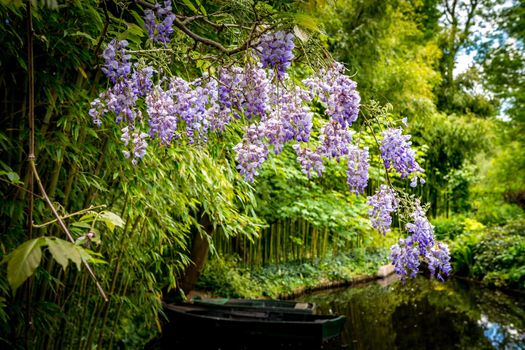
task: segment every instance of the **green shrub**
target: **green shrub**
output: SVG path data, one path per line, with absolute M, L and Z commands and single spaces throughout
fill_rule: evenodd
M 518 220 L 523 219 L 524 215 L 523 211 L 518 205 L 506 203 L 506 202 L 490 200 L 485 200 L 478 204 L 475 216 L 477 220 L 484 224 L 488 226 L 500 226 L 505 225 L 510 222 Z
M 525 289 L 525 220 L 520 220 L 511 222 L 505 226 L 499 227 L 484 228 L 471 219 L 466 225 L 464 233 L 456 237 L 450 245 L 451 255 L 455 273 L 477 279 L 491 285 L 501 287 Z
M 438 240 L 442 240 L 453 239 L 458 236 L 464 233 L 465 229 L 464 216 L 453 216 L 449 218 L 441 217 L 436 218 L 431 221 L 434 226 L 434 231 L 435 235 Z
M 196 288 L 210 290 L 215 294 L 226 297 L 257 297 L 261 292 L 257 285 L 251 283 L 249 270 L 240 267 L 240 261 L 239 257 L 230 255 L 223 258 L 216 258 L 208 261 L 203 272 L 199 278 Z

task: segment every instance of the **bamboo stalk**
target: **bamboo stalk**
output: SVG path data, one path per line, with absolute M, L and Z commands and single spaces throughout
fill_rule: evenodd
M 317 256 L 317 249 L 318 231 L 316 227 L 314 227 L 312 232 L 311 247 L 311 256 L 312 258 L 316 258 Z
M 303 240 L 301 249 L 302 251 L 301 257 L 301 261 L 303 261 L 303 259 L 307 259 L 308 258 L 307 255 L 308 248 L 307 247 L 307 238 L 308 238 L 306 230 L 301 230 L 302 232 L 302 240 Z
M 75 241 L 65 224 L 61 217 L 56 210 L 53 204 L 47 195 L 39 176 L 36 167 L 34 159 L 31 159 L 29 162 L 33 172 L 38 185 L 45 200 L 52 212 L 56 218 L 60 226 L 66 235 L 66 236 L 73 244 Z M 100 294 L 106 302 L 109 301 L 103 289 L 90 266 L 86 260 L 82 259 L 82 262 L 88 272 L 95 283 Z
M 329 233 L 328 226 L 325 226 L 324 229 L 323 247 L 323 251 L 322 253 L 323 257 L 325 257 L 328 249 L 328 243 Z
M 112 349 L 113 342 L 115 333 L 116 333 L 116 326 L 117 326 L 123 304 L 124 304 L 122 300 L 121 300 L 118 307 L 114 321 L 110 337 L 110 340 L 109 344 L 108 349 Z M 131 279 L 128 275 L 122 291 L 119 293 L 122 297 L 126 295 L 128 286 Z M 101 348 L 101 344 L 99 344 L 98 347 Z
M 269 238 L 271 237 L 271 225 L 264 231 L 266 231 L 264 239 L 264 257 L 265 255 L 264 263 L 265 265 L 269 263 L 270 259 L 269 258 L 270 246 L 270 242 Z
M 278 266 L 279 264 L 279 255 L 281 247 L 281 243 L 280 239 L 281 233 L 281 222 L 280 220 L 275 223 L 274 243 L 274 261 Z
M 87 312 L 89 308 L 89 301 L 87 297 L 87 276 L 83 274 L 80 289 L 80 300 L 84 302 L 86 304 L 84 308 L 83 309 L 82 316 L 78 319 L 79 323 L 77 327 L 78 332 L 77 334 L 77 338 L 78 342 L 76 347 L 74 348 L 78 349 L 82 349 L 82 333 L 84 329 L 84 324 L 87 317 Z
M 123 246 L 119 251 L 117 259 L 115 268 L 111 278 L 112 283 L 110 290 L 110 295 L 113 297 L 116 289 L 117 277 L 120 273 L 120 269 L 121 265 L 123 252 L 127 250 L 127 248 L 131 243 L 131 239 L 136 231 L 137 226 L 140 224 L 142 218 L 143 223 L 145 223 L 145 219 L 139 215 L 136 219 L 130 231 L 129 236 L 123 241 L 126 242 L 126 250 Z M 102 324 L 101 331 L 99 335 L 97 343 L 100 349 L 102 341 L 106 327 L 105 326 L 108 318 L 109 312 L 109 307 L 111 303 L 111 300 L 104 305 L 104 314 Z M 146 218 L 150 212 L 145 212 L 145 216 Z M 144 225 L 141 230 L 140 229 L 141 233 L 144 229 Z
M 270 263 L 275 262 L 274 256 L 274 252 L 275 248 L 274 245 L 275 227 L 276 223 L 275 223 L 273 224 L 272 225 L 270 235 L 270 257 L 269 261 Z

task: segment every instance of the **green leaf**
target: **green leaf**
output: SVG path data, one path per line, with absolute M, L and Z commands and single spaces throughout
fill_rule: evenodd
M 5 175 L 7 176 L 11 183 L 15 184 L 19 184 L 21 183 L 19 175 L 15 172 L 11 171 L 0 171 L 0 176 Z
M 299 27 L 298 26 L 294 26 L 293 30 L 296 37 L 297 37 L 304 43 L 306 43 L 307 42 L 309 38 L 308 34 Z
M 112 212 L 108 211 L 104 211 L 99 214 L 99 219 L 103 221 L 110 230 L 112 233 L 113 231 L 115 226 L 118 227 L 123 228 L 124 226 L 124 221 L 116 214 Z
M 316 32 L 320 32 L 319 23 L 319 19 L 313 16 L 303 13 L 296 13 L 298 14 L 294 14 L 294 17 L 296 22 L 299 26 L 310 30 Z
M 197 9 L 190 0 L 183 0 L 184 4 L 189 8 L 195 13 L 198 13 L 198 10 Z
M 197 4 L 199 7 L 199 8 L 203 15 L 207 16 L 207 13 L 205 9 L 199 0 L 195 0 Z
M 15 290 L 28 278 L 33 275 L 36 269 L 40 265 L 41 257 L 42 257 L 41 248 L 45 243 L 44 238 L 37 238 L 25 242 L 16 248 L 13 252 L 9 254 L 9 258 L 2 261 L 3 262 L 7 261 L 8 264 L 7 269 L 7 276 L 8 282 L 15 293 Z
M 83 222 L 79 221 L 80 222 L 75 222 L 71 224 L 73 226 L 82 228 L 91 229 L 91 224 L 87 222 Z
M 64 270 L 68 267 L 69 260 L 73 261 L 76 265 L 78 270 L 80 270 L 81 260 L 82 260 L 80 251 L 81 247 L 79 247 L 72 243 L 58 238 L 46 238 L 46 242 L 49 250 L 54 258 L 62 267 Z

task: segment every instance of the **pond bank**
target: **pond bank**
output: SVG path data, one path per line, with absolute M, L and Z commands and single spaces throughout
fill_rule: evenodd
M 200 278 L 195 290 L 188 294 L 189 298 L 196 295 L 207 296 L 245 298 L 291 299 L 306 293 L 314 291 L 353 285 L 387 277 L 393 273 L 393 266 L 388 263 L 387 250 L 377 250 L 373 251 L 348 253 L 317 260 L 270 265 L 255 267 L 241 266 L 233 257 L 209 262 Z
M 375 274 L 370 274 L 358 275 L 346 279 L 336 280 L 321 280 L 317 285 L 311 286 L 303 286 L 289 292 L 278 295 L 278 299 L 292 299 L 308 293 L 322 290 L 346 287 L 369 282 L 380 279 L 386 279 L 394 274 L 394 265 L 388 264 L 380 267 Z

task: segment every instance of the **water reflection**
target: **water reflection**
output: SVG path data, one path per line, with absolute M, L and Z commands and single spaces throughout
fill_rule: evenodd
M 457 280 L 450 280 L 444 284 L 424 278 L 419 278 L 404 285 L 398 281 L 382 281 L 349 288 L 319 292 L 300 298 L 304 301 L 315 302 L 320 313 L 334 313 L 347 315 L 348 319 L 342 339 L 350 349 L 521 349 L 525 350 L 525 296 L 510 296 L 501 292 L 482 288 Z

